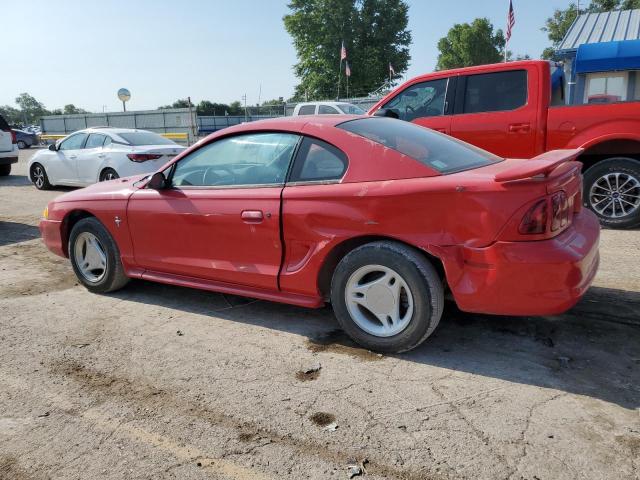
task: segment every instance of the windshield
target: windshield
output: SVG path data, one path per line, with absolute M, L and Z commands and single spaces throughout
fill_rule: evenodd
M 412 123 L 390 118 L 378 117 L 370 117 L 361 119 L 351 120 L 337 125 L 337 127 L 369 139 L 411 157 L 443 174 L 456 172 L 484 166 L 503 160 L 501 158 L 483 150 L 445 135 Z
M 151 132 L 136 132 L 118 133 L 118 135 L 131 145 L 135 146 L 152 145 L 177 145 L 176 143 L 155 133 Z
M 361 108 L 355 105 L 349 104 L 338 104 L 338 107 L 346 114 L 354 114 L 359 115 L 367 113 Z

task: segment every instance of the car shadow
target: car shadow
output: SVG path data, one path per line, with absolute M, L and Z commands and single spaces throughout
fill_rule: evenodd
M 640 407 L 640 317 L 640 293 L 593 287 L 578 305 L 564 315 L 548 317 L 513 317 L 470 314 L 459 311 L 453 302 L 447 302 L 444 315 L 434 334 L 421 346 L 411 352 L 392 356 L 401 360 L 479 375 L 504 381 L 555 389 L 598 399 L 632 409 Z M 315 352 L 334 352 L 363 360 L 379 360 L 378 356 L 354 344 L 340 329 L 330 307 L 315 310 L 135 280 L 125 289 L 110 295 L 119 298 L 207 316 L 211 316 L 304 336 L 309 350 Z
M 22 242 L 35 239 L 40 237 L 40 233 L 38 227 L 22 223 L 6 221 L 0 221 L 0 246 L 8 245 Z
M 0 176 L 0 187 L 4 186 L 19 187 L 31 187 L 35 189 L 35 187 L 27 175 L 22 175 L 10 174 L 9 176 Z M 53 186 L 49 189 L 52 191 L 66 192 L 74 190 L 80 187 Z

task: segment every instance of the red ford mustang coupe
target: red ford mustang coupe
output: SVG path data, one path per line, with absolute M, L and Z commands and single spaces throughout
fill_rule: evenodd
M 461 311 L 516 315 L 558 314 L 572 307 L 588 289 L 598 267 L 599 224 L 593 213 L 582 208 L 580 163 L 573 161 L 580 150 L 552 151 L 531 160 L 506 160 L 426 128 L 391 118 L 343 116 L 285 118 L 250 123 L 219 131 L 185 151 L 153 175 L 117 179 L 65 194 L 50 202 L 40 226 L 45 245 L 56 254 L 68 257 L 78 278 L 91 292 L 109 292 L 123 287 L 131 277 L 312 307 L 330 302 L 342 327 L 357 343 L 379 352 L 402 352 L 416 347 L 434 331 L 442 315 L 445 290 L 449 290 Z

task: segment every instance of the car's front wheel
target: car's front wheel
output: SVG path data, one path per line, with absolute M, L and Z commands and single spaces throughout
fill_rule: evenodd
M 101 173 L 99 179 L 100 182 L 104 181 L 113 180 L 119 178 L 118 174 L 114 169 L 110 168 L 105 168 Z
M 352 251 L 343 258 L 334 272 L 331 288 L 331 299 L 334 311 L 341 326 L 352 339 L 364 347 L 374 351 L 396 353 L 410 350 L 421 344 L 436 328 L 442 315 L 444 301 L 443 286 L 438 274 L 432 264 L 419 252 L 412 248 L 396 242 L 381 241 L 366 244 Z
M 44 168 L 40 163 L 34 163 L 31 167 L 30 174 L 31 180 L 36 188 L 40 190 L 46 190 L 52 187 L 51 186 L 48 177 Z
M 107 230 L 100 221 L 93 217 L 88 217 L 77 222 L 71 230 L 68 247 L 69 255 L 74 271 L 78 279 L 88 290 L 98 293 L 104 293 L 114 291 L 124 287 L 129 280 L 124 271 L 117 245 Z
M 611 228 L 630 228 L 640 225 L 640 161 L 631 158 L 621 157 L 616 157 L 600 161 L 586 171 L 584 175 L 584 202 L 598 217 L 602 225 Z

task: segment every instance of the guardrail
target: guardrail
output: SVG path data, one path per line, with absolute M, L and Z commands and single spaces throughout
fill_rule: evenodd
M 158 133 L 163 137 L 173 140 L 181 140 L 188 143 L 189 138 L 189 134 L 185 132 L 168 132 L 166 133 Z M 64 138 L 68 136 L 67 134 L 40 134 L 39 137 L 41 141 L 54 140 L 58 140 Z

